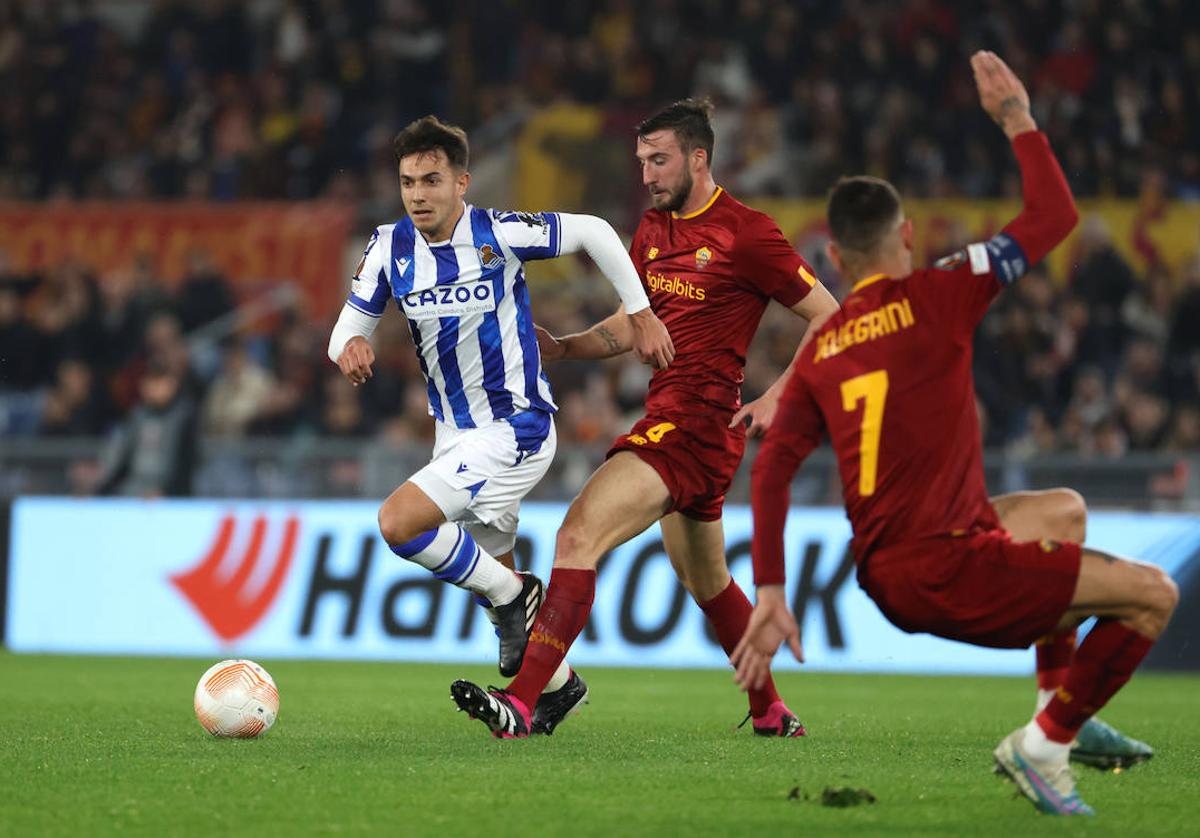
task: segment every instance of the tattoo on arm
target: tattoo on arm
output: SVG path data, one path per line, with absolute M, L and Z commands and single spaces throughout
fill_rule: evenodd
M 997 121 L 1002 125 L 1013 117 L 1028 114 L 1029 112 L 1028 108 L 1022 104 L 1021 100 L 1015 96 L 1010 96 L 1001 102 L 999 108 L 999 117 Z
M 610 329 L 606 326 L 602 324 L 596 327 L 595 333 L 603 339 L 609 351 L 618 355 L 621 351 L 621 347 L 620 343 Z

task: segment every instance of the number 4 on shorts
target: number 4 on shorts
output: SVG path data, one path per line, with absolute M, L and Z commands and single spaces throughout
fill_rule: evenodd
M 628 437 L 629 441 L 638 445 L 645 445 L 647 442 L 656 443 L 660 442 L 664 435 L 677 427 L 671 422 L 662 422 L 653 426 L 646 431 L 644 436 L 637 434 L 633 434 Z

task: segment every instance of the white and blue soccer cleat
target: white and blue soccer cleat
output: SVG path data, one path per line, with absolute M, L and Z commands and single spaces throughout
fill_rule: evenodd
M 1093 717 L 1084 724 L 1077 735 L 1070 752 L 1070 760 L 1082 764 L 1103 770 L 1128 768 L 1151 759 L 1154 754 L 1153 749 L 1145 743 L 1127 736 L 1099 719 Z
M 1095 815 L 1094 810 L 1079 797 L 1075 787 L 1075 780 L 1067 760 L 1058 765 L 1034 761 L 1021 747 L 1024 737 L 1024 728 L 1019 728 L 1002 740 L 993 752 L 999 771 L 1015 782 L 1023 794 L 1043 813 L 1058 815 Z

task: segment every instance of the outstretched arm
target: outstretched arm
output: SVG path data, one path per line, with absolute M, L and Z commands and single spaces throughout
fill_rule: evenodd
M 624 353 L 632 349 L 633 339 L 631 323 L 622 306 L 617 312 L 585 331 L 557 338 L 540 326 L 536 326 L 539 347 L 543 361 L 604 359 Z
M 559 252 L 563 254 L 584 250 L 612 284 L 621 299 L 623 311 L 620 315 L 626 322 L 630 343 L 640 360 L 658 369 L 664 368 L 674 359 L 675 349 L 666 328 L 650 309 L 650 304 L 634 266 L 619 237 L 608 222 L 595 216 L 558 213 L 561 241 Z
M 736 680 L 743 689 L 758 689 L 764 681 L 772 659 L 785 640 L 798 661 L 803 661 L 800 631 L 785 596 L 784 536 L 792 480 L 801 463 L 817 445 L 823 429 L 823 419 L 806 383 L 799 375 L 794 374 L 788 382 L 780 399 L 779 414 L 756 457 L 752 469 L 752 508 L 753 516 L 752 559 L 757 590 L 756 604 L 745 633 L 729 659 L 736 669 Z
M 764 435 L 773 422 L 778 408 L 779 400 L 802 352 L 822 324 L 840 308 L 837 301 L 819 281 L 800 302 L 790 307 L 795 314 L 809 322 L 790 364 L 762 396 L 744 405 L 731 419 L 729 427 L 735 427 L 749 418 L 751 422 L 747 428 L 747 436 L 752 438 Z
M 1040 260 L 1067 237 L 1078 221 L 1078 213 L 1068 184 L 1044 134 L 1040 133 L 1030 111 L 1029 96 L 1022 82 L 1004 62 L 992 52 L 980 51 L 972 55 L 971 62 L 982 106 L 1011 141 L 1021 169 L 1024 209 L 1002 232 L 1018 245 L 1024 264 L 1004 265 L 1003 241 L 997 245 L 994 255 L 1002 257 L 996 273 L 1002 282 L 1011 281 Z M 1006 277 L 1005 270 L 1011 270 L 1011 275 Z

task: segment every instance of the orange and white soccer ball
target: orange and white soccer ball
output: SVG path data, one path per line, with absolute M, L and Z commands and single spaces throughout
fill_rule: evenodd
M 254 738 L 264 734 L 273 724 L 279 711 L 279 694 L 274 681 L 264 668 L 251 660 L 233 659 L 221 661 L 209 668 L 200 679 L 194 694 L 194 709 L 200 724 L 212 735 L 221 737 Z

